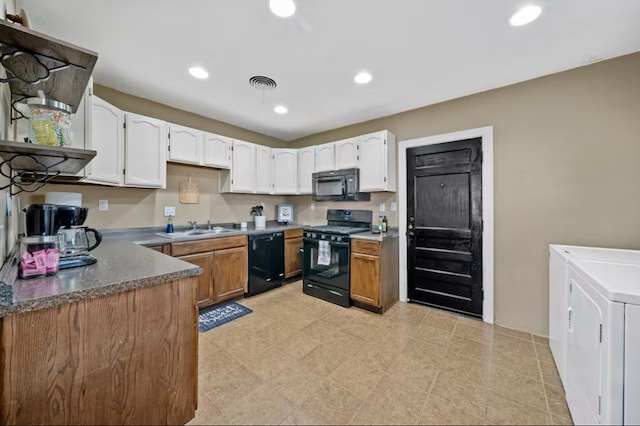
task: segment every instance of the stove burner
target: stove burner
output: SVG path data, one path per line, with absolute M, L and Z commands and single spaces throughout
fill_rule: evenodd
M 360 227 L 343 226 L 325 225 L 320 226 L 306 227 L 303 231 L 321 232 L 337 234 L 348 235 L 356 233 L 368 231 L 370 228 Z

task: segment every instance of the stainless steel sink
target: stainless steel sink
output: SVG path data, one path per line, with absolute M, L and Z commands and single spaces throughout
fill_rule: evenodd
M 226 229 L 222 228 L 220 229 L 214 229 L 210 230 L 204 229 L 198 229 L 178 232 L 170 233 L 156 233 L 156 235 L 162 236 L 168 238 L 182 238 L 192 236 L 196 236 L 217 235 L 236 232 L 235 230 L 231 229 Z

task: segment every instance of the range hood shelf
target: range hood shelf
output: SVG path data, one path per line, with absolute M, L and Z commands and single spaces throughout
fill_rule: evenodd
M 37 91 L 42 90 L 46 97 L 69 105 L 74 113 L 77 110 L 96 63 L 98 54 L 19 25 L 0 20 L 0 44 L 1 62 L 7 72 L 7 77 L 0 81 L 9 83 L 12 95 L 16 97 L 38 97 Z
M 62 173 L 74 174 L 80 171 L 92 159 L 96 156 L 97 152 L 93 150 L 88 150 L 6 141 L 0 141 L 0 156 L 4 161 L 0 162 L 0 175 L 9 179 L 9 184 L 0 186 L 0 190 L 10 187 L 11 196 L 24 192 L 32 192 L 41 188 L 50 180 Z

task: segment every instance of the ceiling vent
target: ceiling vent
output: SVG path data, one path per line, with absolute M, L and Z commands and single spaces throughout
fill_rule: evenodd
M 249 79 L 249 84 L 253 87 L 262 90 L 274 90 L 277 86 L 275 81 L 269 77 L 263 76 L 254 76 Z

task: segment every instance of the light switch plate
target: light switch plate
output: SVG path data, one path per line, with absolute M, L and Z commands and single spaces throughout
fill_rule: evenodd
M 99 200 L 99 211 L 108 211 L 109 209 L 108 200 Z
M 166 217 L 170 216 L 175 217 L 175 206 L 164 206 L 164 216 Z
M 385 212 L 385 203 L 380 203 L 379 207 L 379 211 L 381 212 Z
M 397 206 L 396 202 L 391 202 L 390 206 L 390 210 L 394 212 L 397 211 Z

